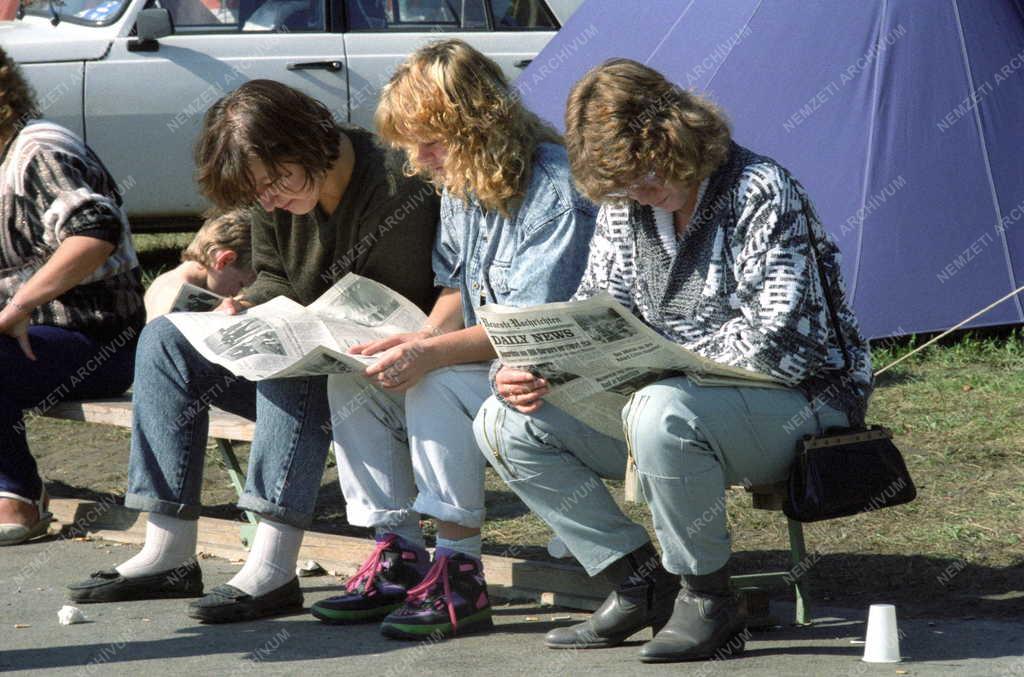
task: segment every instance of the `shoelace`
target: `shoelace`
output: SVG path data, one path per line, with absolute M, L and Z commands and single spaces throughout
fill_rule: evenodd
M 449 577 L 447 573 L 448 555 L 442 554 L 436 558 L 423 580 L 416 586 L 407 591 L 407 603 L 414 605 L 421 604 L 429 595 L 440 579 L 442 583 L 443 595 L 454 635 L 457 627 L 456 613 L 451 594 Z
M 377 543 L 373 552 L 360 568 L 346 584 L 346 588 L 348 592 L 355 592 L 365 580 L 366 586 L 364 589 L 369 589 L 373 584 L 383 565 L 383 560 L 382 553 L 389 548 L 397 540 L 397 536 L 393 534 L 389 534 Z

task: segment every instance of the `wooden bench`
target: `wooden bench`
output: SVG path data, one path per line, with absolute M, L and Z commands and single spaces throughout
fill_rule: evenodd
M 45 410 L 33 410 L 34 414 L 51 418 L 80 421 L 126 428 L 132 427 L 132 401 L 129 394 L 114 398 L 77 401 L 65 401 Z M 234 450 L 234 442 L 252 442 L 255 423 L 240 416 L 215 408 L 210 408 L 209 437 L 214 439 L 236 492 L 240 497 L 244 490 L 245 474 L 241 468 Z M 247 549 L 251 543 L 259 516 L 249 511 L 245 511 L 247 522 L 241 529 L 241 542 Z
M 784 585 L 792 587 L 795 599 L 795 622 L 799 625 L 809 625 L 809 600 L 805 577 L 809 569 L 802 523 L 787 518 L 791 569 L 783 571 L 771 571 L 753 574 L 735 575 L 730 578 L 733 587 L 739 590 L 758 588 L 762 586 Z M 751 496 L 753 509 L 781 512 L 787 489 L 787 482 L 781 482 L 776 484 L 744 487 Z M 639 502 L 639 480 L 633 463 L 628 463 L 625 481 L 625 501 L 630 502 Z

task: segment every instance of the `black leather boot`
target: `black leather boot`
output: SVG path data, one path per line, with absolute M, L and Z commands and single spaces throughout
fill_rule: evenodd
M 678 593 L 670 620 L 641 650 L 641 659 L 645 662 L 667 662 L 730 657 L 743 651 L 747 637 L 745 621 L 740 612 L 738 598 L 730 588 L 727 566 L 712 573 L 704 575 L 683 575 L 683 589 Z
M 547 633 L 545 641 L 548 647 L 559 649 L 582 649 L 618 646 L 634 633 L 651 626 L 656 632 L 670 618 L 674 598 L 680 587 L 679 579 L 661 566 L 659 557 L 653 546 L 649 543 L 609 565 L 600 575 L 613 584 L 615 589 L 587 621 L 573 626 L 555 629 Z

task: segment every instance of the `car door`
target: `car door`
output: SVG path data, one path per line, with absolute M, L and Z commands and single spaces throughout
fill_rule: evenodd
M 400 62 L 420 45 L 431 40 L 453 38 L 463 39 L 497 62 L 510 80 L 514 80 L 559 29 L 558 21 L 543 0 L 335 0 L 343 7 L 346 23 L 345 48 L 348 59 L 350 95 L 350 118 L 353 123 L 372 128 L 374 114 L 379 98 L 379 92 Z
M 193 152 L 205 111 L 217 100 L 249 79 L 265 78 L 280 81 L 312 95 L 330 108 L 340 122 L 348 119 L 348 85 L 342 34 L 334 32 L 327 0 L 151 0 L 148 6 L 168 8 L 174 20 L 174 34 L 143 46 L 129 34 L 116 39 L 106 59 L 87 63 L 84 111 L 86 138 L 115 176 L 131 180 L 135 188 L 124 195 L 133 226 L 193 224 L 206 205 L 195 187 Z

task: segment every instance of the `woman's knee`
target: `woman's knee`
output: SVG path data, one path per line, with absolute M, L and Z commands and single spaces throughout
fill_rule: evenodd
M 481 451 L 498 473 L 507 481 L 522 479 L 538 474 L 542 466 L 547 466 L 559 450 L 538 436 L 533 417 L 510 409 L 492 396 L 486 400 L 477 413 L 473 423 L 474 434 Z

